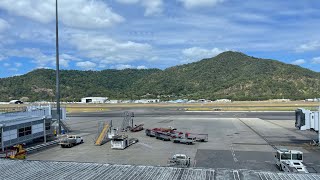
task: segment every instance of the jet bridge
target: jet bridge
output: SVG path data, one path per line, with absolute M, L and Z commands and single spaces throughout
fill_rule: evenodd
M 297 109 L 295 112 L 296 119 L 295 123 L 295 127 L 296 127 L 301 130 L 309 130 L 314 131 L 318 133 L 318 138 L 317 143 L 319 143 L 320 137 L 319 128 L 320 130 L 320 108 L 319 106 L 319 111 L 312 111 L 301 108 Z

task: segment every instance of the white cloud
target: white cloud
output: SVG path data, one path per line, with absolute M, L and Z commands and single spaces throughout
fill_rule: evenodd
M 31 62 L 35 63 L 37 66 L 42 68 L 45 67 L 47 68 L 49 66 L 55 66 L 56 60 L 55 54 L 49 54 L 49 55 L 42 53 L 40 49 L 36 48 L 26 48 L 22 49 L 8 50 L 4 51 L 7 53 L 5 55 L 8 57 L 16 57 L 27 58 L 31 59 Z M 79 58 L 66 54 L 61 54 L 59 59 L 60 61 L 60 66 L 63 67 L 67 67 L 69 66 L 68 62 L 73 60 L 77 61 L 81 60 Z M 19 67 L 23 65 L 20 63 L 15 63 L 15 67 Z
M 7 67 L 12 66 L 8 63 L 4 63 L 3 66 L 5 67 Z
M 119 42 L 105 36 L 89 34 L 76 34 L 71 37 L 70 41 L 71 45 L 75 46 L 77 50 L 87 57 L 93 59 L 98 60 L 100 64 L 122 63 L 120 64 L 131 62 L 137 60 L 146 59 L 150 56 L 150 52 L 152 48 L 149 44 L 132 42 L 132 41 Z
M 119 70 L 128 69 L 134 69 L 135 67 L 131 65 L 127 64 L 118 64 L 110 67 L 113 69 L 117 69 Z
M 297 48 L 296 49 L 297 52 L 301 52 L 312 51 L 320 49 L 320 41 L 312 41 L 301 45 Z
M 176 1 L 182 2 L 185 8 L 190 9 L 204 7 L 212 7 L 218 4 L 219 3 L 221 3 L 225 1 L 226 0 L 178 0 Z
M 142 65 L 140 66 L 135 66 L 128 64 L 116 64 L 118 65 L 114 65 L 109 68 L 114 69 L 121 70 L 126 69 L 147 69 L 147 67 Z
M 0 54 L 0 61 L 2 61 L 7 58 L 5 56 Z
M 182 50 L 182 55 L 183 53 L 184 58 L 182 62 L 185 63 L 194 61 L 199 60 L 206 58 L 214 57 L 215 56 L 225 51 L 226 50 L 218 49 L 220 48 L 206 49 L 197 47 L 193 47 L 191 48 L 190 48 Z
M 137 69 L 148 69 L 146 66 L 142 65 L 141 66 L 137 66 Z
M 296 65 L 301 65 L 306 63 L 307 62 L 303 59 L 297 59 L 299 60 L 292 61 L 291 64 Z
M 1 32 L 9 28 L 10 26 L 8 22 L 3 19 L 0 18 L 0 32 Z
M 7 69 L 10 71 L 18 71 L 18 68 L 11 68 Z
M 312 63 L 315 64 L 320 64 L 320 57 L 316 57 L 312 59 Z
M 116 0 L 117 2 L 125 4 L 139 4 L 145 8 L 145 12 L 144 14 L 145 16 L 149 16 L 154 15 L 161 14 L 163 10 L 163 1 L 161 0 Z
M 21 67 L 22 65 L 22 63 L 14 63 L 16 67 Z
M 117 14 L 113 12 L 111 8 L 104 2 L 100 0 L 91 1 L 87 0 L 59 0 L 58 2 L 59 20 L 64 24 L 71 27 L 91 29 L 92 28 L 102 28 L 111 26 L 116 23 L 124 21 L 124 18 Z M 47 23 L 51 22 L 55 20 L 55 1 L 51 0 L 25 0 L 21 1 L 11 0 L 0 0 L 0 8 L 7 10 L 9 12 L 18 16 L 23 16 L 42 23 Z
M 92 70 L 93 69 L 97 66 L 96 63 L 89 61 L 85 61 L 81 62 L 77 62 L 76 65 L 76 66 L 86 70 Z

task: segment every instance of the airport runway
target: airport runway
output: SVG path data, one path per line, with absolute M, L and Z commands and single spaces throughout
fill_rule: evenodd
M 164 109 L 156 108 L 144 108 L 136 109 L 127 109 L 115 110 L 103 112 L 92 112 L 76 113 L 72 113 L 68 114 L 68 117 L 122 117 L 122 113 L 127 110 L 128 111 L 134 112 L 136 117 L 159 117 L 176 116 L 181 115 L 186 116 L 195 117 L 199 115 L 202 117 L 219 118 L 258 118 L 266 120 L 295 120 L 295 112 L 218 112 L 220 111 L 214 112 L 209 112 L 205 111 L 203 112 L 199 112 L 179 110 L 179 108 L 174 109 L 162 108 Z

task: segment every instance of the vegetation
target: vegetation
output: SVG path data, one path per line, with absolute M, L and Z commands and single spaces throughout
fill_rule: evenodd
M 179 98 L 198 99 L 202 98 L 214 100 L 214 99 L 227 98 L 234 100 L 261 100 L 277 98 L 300 99 L 320 97 L 320 74 L 307 69 L 273 60 L 254 58 L 241 53 L 228 51 L 221 54 L 215 57 L 188 64 L 172 67 L 164 70 L 154 69 L 139 70 L 133 69 L 117 70 L 87 71 L 65 70 L 61 71 L 61 92 L 62 100 L 67 101 L 79 101 L 81 97 L 92 96 L 106 96 L 112 99 L 133 99 L 161 97 L 163 99 Z M 54 100 L 55 88 L 55 71 L 46 69 L 38 69 L 27 74 L 13 77 L 0 79 L 0 101 L 6 101 L 23 98 L 31 101 L 48 100 Z

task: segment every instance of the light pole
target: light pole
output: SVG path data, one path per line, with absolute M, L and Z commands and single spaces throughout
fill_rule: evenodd
M 60 121 L 61 117 L 60 108 L 60 89 L 59 72 L 59 45 L 58 38 L 59 40 L 58 27 L 58 0 L 56 0 L 56 96 L 57 110 L 57 114 L 58 130 L 57 134 L 60 134 L 61 132 L 61 128 Z

